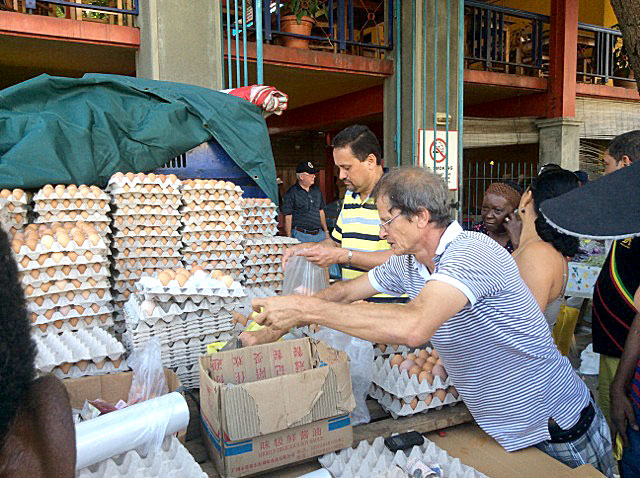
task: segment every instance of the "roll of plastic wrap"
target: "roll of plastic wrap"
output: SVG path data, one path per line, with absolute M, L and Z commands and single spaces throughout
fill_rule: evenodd
M 76 425 L 76 442 L 77 454 L 76 471 L 132 449 L 141 448 L 143 454 L 159 449 L 165 436 L 173 434 L 187 427 L 189 420 L 189 410 L 185 399 L 180 393 L 174 392 L 80 423 Z

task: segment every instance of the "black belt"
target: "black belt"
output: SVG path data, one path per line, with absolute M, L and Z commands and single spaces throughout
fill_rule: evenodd
M 573 441 L 581 437 L 588 429 L 591 425 L 595 416 L 595 410 L 592 403 L 590 402 L 582 411 L 578 422 L 571 428 L 567 430 L 564 430 L 554 422 L 550 420 L 548 428 L 551 437 L 549 442 L 554 443 L 564 443 Z
M 310 234 L 314 235 L 320 232 L 322 230 L 320 229 L 315 229 L 313 230 L 305 229 L 298 227 L 294 227 L 294 229 L 298 231 L 306 234 Z

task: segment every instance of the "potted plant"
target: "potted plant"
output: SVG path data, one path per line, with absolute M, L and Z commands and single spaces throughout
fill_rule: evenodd
M 311 30 L 315 22 L 315 16 L 321 8 L 322 0 L 284 0 L 282 10 L 283 15 L 280 20 L 281 30 L 285 32 L 308 36 L 311 34 Z M 284 36 L 284 45 L 288 47 L 299 48 L 308 48 L 309 39 Z
M 615 48 L 613 57 L 614 61 L 614 68 L 613 75 L 618 78 L 613 78 L 614 86 L 620 86 L 629 89 L 637 89 L 634 73 L 631 67 L 628 54 L 627 53 L 622 38 L 617 43 Z M 622 79 L 620 78 L 628 78 L 628 80 Z M 616 24 L 614 28 L 618 27 Z

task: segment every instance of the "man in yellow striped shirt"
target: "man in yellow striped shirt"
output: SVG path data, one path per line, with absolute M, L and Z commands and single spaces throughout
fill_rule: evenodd
M 347 190 L 338 220 L 330 238 L 318 243 L 306 243 L 293 246 L 286 251 L 283 259 L 286 265 L 286 260 L 294 254 L 303 256 L 320 267 L 327 267 L 333 264 L 342 264 L 342 280 L 353 279 L 383 263 L 392 255 L 389 244 L 379 237 L 380 221 L 375 201 L 369 196 L 383 174 L 381 147 L 375 135 L 368 127 L 361 125 L 353 125 L 346 128 L 336 135 L 333 142 L 333 156 L 335 164 L 339 169 L 339 178 L 345 183 Z M 246 332 L 241 335 L 244 345 L 269 342 L 282 336 L 269 337 L 274 331 L 264 329 L 257 332 Z M 377 302 L 398 301 L 398 299 L 384 294 L 380 294 L 368 300 Z

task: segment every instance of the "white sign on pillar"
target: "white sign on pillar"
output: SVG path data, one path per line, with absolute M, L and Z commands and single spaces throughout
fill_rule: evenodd
M 444 131 L 438 130 L 434 136 L 434 130 L 426 130 L 420 129 L 419 133 L 418 156 L 418 165 L 429 169 L 433 171 L 435 166 L 435 172 L 447 181 L 449 190 L 458 190 L 458 132 L 450 130 L 448 132 Z

